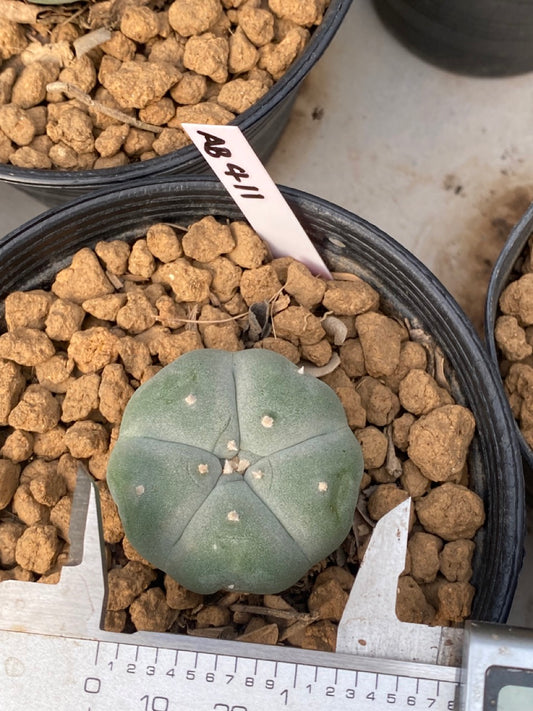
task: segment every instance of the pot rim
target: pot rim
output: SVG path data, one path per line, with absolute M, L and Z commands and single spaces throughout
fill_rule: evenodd
M 533 232 L 533 202 L 510 232 L 506 242 L 495 263 L 489 281 L 485 306 L 485 319 L 484 334 L 486 347 L 499 378 L 500 386 L 503 392 L 503 381 L 499 373 L 499 358 L 494 333 L 495 324 L 498 316 L 499 306 L 499 297 L 509 282 L 509 278 L 517 261 Z M 511 414 L 522 453 L 529 468 L 533 470 L 533 450 L 525 439 L 516 420 L 512 414 L 508 400 L 504 398 Z

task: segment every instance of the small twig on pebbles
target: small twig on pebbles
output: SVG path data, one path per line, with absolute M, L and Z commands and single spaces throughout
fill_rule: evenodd
M 369 515 L 367 509 L 367 497 L 365 494 L 361 493 L 358 498 L 356 510 L 364 521 L 370 528 L 371 530 L 375 527 L 376 523 Z M 371 485 L 373 486 L 367 488 L 364 492 L 368 493 L 368 497 L 375 491 L 377 487 L 376 485 Z
M 100 102 L 96 101 L 73 84 L 66 82 L 56 81 L 48 84 L 46 88 L 48 92 L 60 91 L 66 94 L 71 98 L 76 99 L 90 107 L 121 122 L 142 130 L 151 131 L 155 133 L 161 133 L 163 129 L 159 126 L 149 124 L 134 118 L 117 109 L 107 106 Z
M 199 308 L 198 304 L 190 304 L 187 309 L 187 319 L 185 320 L 186 326 L 185 325 L 186 330 L 198 331 L 198 316 Z
M 243 318 L 248 316 L 248 311 L 237 315 L 219 319 L 191 319 L 179 317 L 175 317 L 174 321 L 182 323 L 202 325 L 207 324 L 217 324 L 229 322 Z M 157 320 L 163 320 L 162 318 Z
M 310 623 L 317 620 L 319 616 L 318 613 L 301 613 L 295 610 L 282 610 L 274 608 L 237 603 L 230 606 L 230 609 L 235 612 L 247 612 L 253 615 L 258 615 L 294 621 L 298 620 L 303 622 Z
M 407 318 L 404 322 L 408 330 L 410 339 L 415 342 L 423 346 L 427 353 L 428 361 L 426 371 L 434 378 L 436 373 L 435 360 L 435 344 L 433 338 L 428 334 L 419 326 L 413 326 Z
M 176 223 L 164 222 L 166 223 L 161 223 L 169 226 L 184 232 L 187 232 L 189 228 L 183 226 Z
M 435 379 L 440 387 L 442 387 L 449 392 L 450 390 L 450 386 L 447 380 L 445 372 L 445 357 L 440 347 L 436 346 L 434 351 L 435 355 Z
M 123 288 L 124 284 L 118 276 L 107 270 L 106 271 L 106 275 L 109 280 L 113 286 L 116 290 L 119 290 Z
M 397 455 L 393 439 L 392 425 L 388 425 L 385 430 L 388 442 L 385 468 L 388 474 L 395 479 L 397 479 L 402 475 L 403 471 L 401 462 Z
M 358 276 L 348 272 L 332 272 L 332 276 L 334 280 L 341 281 L 358 281 L 361 279 Z

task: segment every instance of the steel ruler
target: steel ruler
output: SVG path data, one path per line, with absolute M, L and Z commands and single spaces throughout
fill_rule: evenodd
M 410 501 L 404 502 L 377 523 L 338 629 L 337 652 L 330 653 L 187 636 L 155 633 L 115 634 L 101 629 L 106 592 L 104 557 L 98 495 L 89 477 L 80 471 L 72 509 L 70 564 L 63 567 L 58 585 L 41 585 L 7 580 L 0 585 L 0 709 L 42 711 L 250 711 L 307 710 L 396 711 L 533 711 L 533 635 L 531 631 L 484 623 L 468 623 L 464 630 L 400 623 L 395 614 L 397 579 L 404 567 Z

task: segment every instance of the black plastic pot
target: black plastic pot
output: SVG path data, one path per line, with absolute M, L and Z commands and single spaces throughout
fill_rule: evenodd
M 499 300 L 502 293 L 508 283 L 522 275 L 518 268 L 520 259 L 530 237 L 533 232 L 533 203 L 512 230 L 493 268 L 490 279 L 487 294 L 485 309 L 485 338 L 487 349 L 496 373 L 500 372 L 500 359 L 495 340 L 494 331 L 496 320 L 499 314 Z M 516 421 L 515 426 L 524 461 L 525 485 L 528 500 L 533 501 L 533 450 L 523 436 Z M 501 387 L 503 391 L 503 384 L 500 378 Z
M 445 288 L 414 256 L 380 230 L 353 214 L 328 202 L 293 189 L 282 188 L 283 193 L 331 269 L 358 274 L 380 291 L 384 307 L 432 335 L 446 358 L 446 374 L 456 401 L 469 407 L 476 417 L 477 425 L 469 466 L 472 488 L 483 498 L 487 516 L 486 524 L 477 534 L 473 582 L 477 589 L 473 605 L 473 618 L 504 622 L 509 612 L 522 562 L 524 534 L 524 502 L 522 464 L 514 423 L 498 378 L 470 322 Z M 66 206 L 48 211 L 7 235 L 0 244 L 0 299 L 15 289 L 40 288 L 50 284 L 57 270 L 65 266 L 75 251 L 104 239 L 123 239 L 131 241 L 141 236 L 152 222 L 165 221 L 186 225 L 206 215 L 242 219 L 242 215 L 225 190 L 217 181 L 196 176 L 163 182 L 159 180 L 92 194 Z
M 405 46 L 425 60 L 454 72 L 479 76 L 504 76 L 533 71 L 533 0 L 373 0 L 377 11 L 386 26 Z
M 163 156 L 117 168 L 96 170 L 70 171 L 19 168 L 8 164 L 0 164 L 0 180 L 11 184 L 50 206 L 63 204 L 93 190 L 108 189 L 125 182 L 140 179 L 147 179 L 161 175 L 209 173 L 209 168 L 196 148 L 192 145 Z M 274 149 L 288 120 L 301 83 L 331 42 L 351 4 L 351 0 L 331 0 L 322 22 L 313 32 L 311 39 L 301 56 L 297 59 L 283 77 L 252 107 L 238 116 L 231 124 L 239 126 L 262 161 L 266 161 Z

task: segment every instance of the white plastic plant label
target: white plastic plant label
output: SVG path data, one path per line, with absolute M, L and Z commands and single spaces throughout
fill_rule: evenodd
M 256 232 L 269 244 L 274 257 L 290 256 L 304 263 L 313 273 L 331 279 L 331 274 L 290 207 L 244 136 L 239 127 L 235 126 L 182 123 L 183 127 Z

